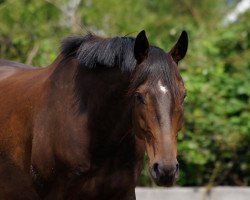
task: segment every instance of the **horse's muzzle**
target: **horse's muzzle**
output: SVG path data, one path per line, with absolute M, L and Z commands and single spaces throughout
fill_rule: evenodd
M 166 186 L 168 187 L 173 186 L 177 177 L 178 177 L 179 168 L 179 164 L 178 163 L 171 165 L 162 165 L 158 163 L 154 163 L 152 167 L 150 168 L 150 172 L 152 177 L 157 185 L 162 186 Z

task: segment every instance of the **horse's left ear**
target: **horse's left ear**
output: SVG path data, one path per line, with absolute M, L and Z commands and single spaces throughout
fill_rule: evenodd
M 137 36 L 135 40 L 134 49 L 134 56 L 137 61 L 137 63 L 141 64 L 140 63 L 148 56 L 149 47 L 149 43 L 144 30 L 142 30 Z
M 170 52 L 169 52 L 172 57 L 177 64 L 178 64 L 178 62 L 184 58 L 186 54 L 188 47 L 188 36 L 186 31 L 183 31 L 177 42 L 173 48 L 172 48 Z

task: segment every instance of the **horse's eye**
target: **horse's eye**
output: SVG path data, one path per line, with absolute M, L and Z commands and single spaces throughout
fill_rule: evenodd
M 187 92 L 184 93 L 184 98 L 188 97 L 187 96 Z
M 136 100 L 137 101 L 141 104 L 145 104 L 145 99 L 143 95 L 141 93 L 137 92 L 136 92 L 134 96 L 135 96 Z
M 186 91 L 183 95 L 183 102 L 184 100 L 187 96 L 187 94 Z

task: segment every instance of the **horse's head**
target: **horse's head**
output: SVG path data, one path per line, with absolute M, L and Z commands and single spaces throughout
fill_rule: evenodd
M 136 38 L 134 48 L 134 55 L 137 61 L 137 65 L 133 77 L 131 85 L 131 90 L 134 97 L 134 128 L 137 136 L 144 141 L 149 159 L 149 167 L 151 175 L 158 185 L 171 186 L 174 182 L 179 170 L 179 165 L 177 159 L 177 135 L 182 126 L 183 118 L 183 109 L 182 105 L 186 94 L 184 85 L 181 77 L 178 71 L 177 66 L 178 62 L 185 56 L 187 50 L 188 42 L 187 34 L 184 30 L 176 44 L 169 53 L 166 53 L 162 50 L 156 47 L 149 46 L 147 38 L 144 31 L 141 31 Z

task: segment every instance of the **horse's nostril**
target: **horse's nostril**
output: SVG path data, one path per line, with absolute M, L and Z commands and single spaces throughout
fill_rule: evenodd
M 176 171 L 180 170 L 179 169 L 179 163 L 177 163 L 176 166 Z
M 171 165 L 161 165 L 161 164 L 157 162 L 155 163 L 154 163 L 152 167 L 152 171 L 154 172 L 154 176 L 155 176 L 159 178 L 170 177 L 175 175 L 178 174 L 179 167 L 179 163 L 174 163 Z
M 156 162 L 153 166 L 154 173 L 155 172 L 158 176 L 159 172 L 159 164 L 157 163 Z

